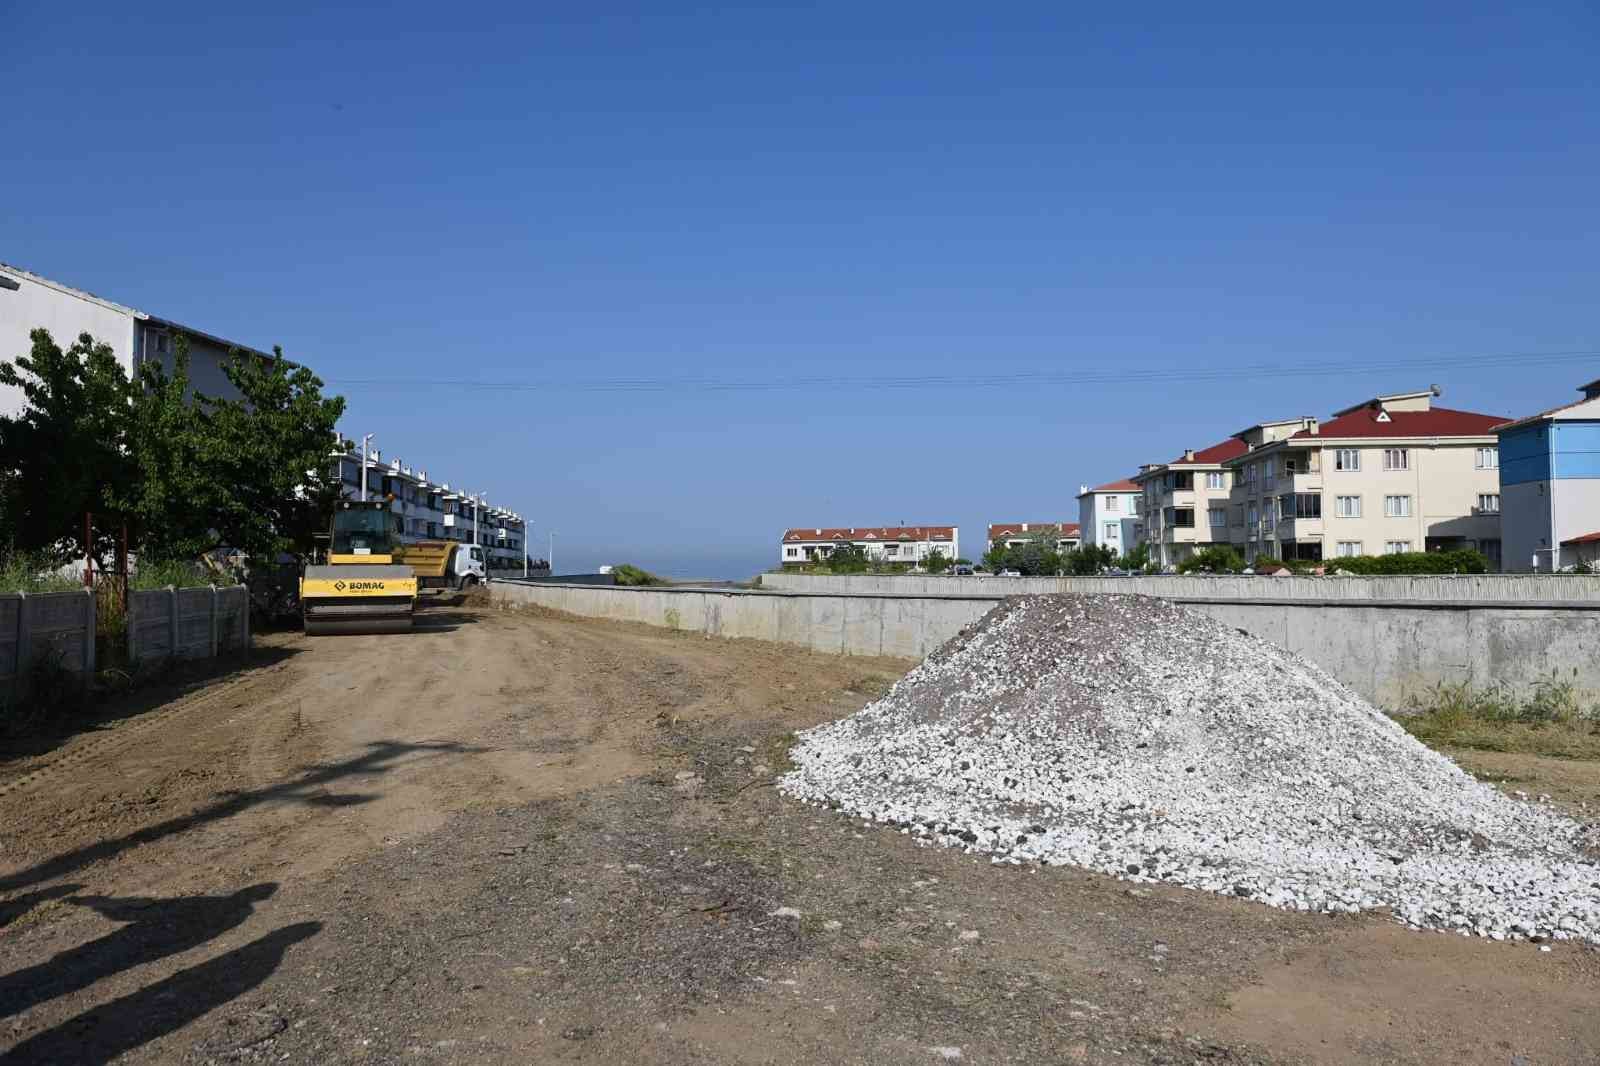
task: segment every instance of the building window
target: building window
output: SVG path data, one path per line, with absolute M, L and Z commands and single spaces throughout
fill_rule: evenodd
M 1258 522 L 1258 508 L 1253 502 L 1248 509 L 1248 526 L 1254 530 Z
M 1106 499 L 1106 510 L 1109 512 L 1117 512 L 1120 508 L 1120 497 L 1114 496 L 1108 496 Z
M 1212 490 L 1218 490 L 1227 488 L 1226 472 L 1208 472 L 1206 475 L 1206 488 Z
M 1257 467 L 1255 463 L 1246 464 L 1245 471 L 1245 482 L 1252 485 L 1257 481 Z
M 1498 469 L 1498 449 L 1494 447 L 1480 447 L 1475 450 L 1475 469 Z
M 1399 554 L 1412 552 L 1412 542 L 1408 541 L 1391 540 L 1386 542 L 1384 551 L 1388 554 Z
M 1335 456 L 1335 471 L 1360 471 L 1360 450 L 1352 448 L 1336 449 Z
M 1411 497 L 1407 495 L 1386 495 L 1385 500 L 1385 517 L 1394 518 L 1406 518 L 1411 516 Z
M 1263 484 L 1264 490 L 1270 490 L 1275 487 L 1276 475 L 1276 462 L 1269 460 L 1263 464 L 1264 468 L 1264 473 Z
M 897 556 L 899 545 L 897 544 L 889 544 L 884 546 L 883 551 L 886 556 Z
M 1337 556 L 1347 558 L 1360 556 L 1362 553 L 1362 542 L 1346 541 L 1339 541 L 1336 548 Z
M 1194 512 L 1192 508 L 1174 508 L 1168 507 L 1166 511 L 1167 525 L 1176 528 L 1193 528 L 1194 522 Z
M 1174 475 L 1174 486 L 1177 491 L 1191 491 L 1193 487 L 1193 472 L 1179 472 Z
M 1477 498 L 1478 500 L 1478 510 L 1483 513 L 1499 513 L 1500 509 L 1500 494 L 1479 494 Z
M 1358 518 L 1362 517 L 1361 497 L 1356 495 L 1343 495 L 1336 497 L 1336 516 L 1342 518 Z
M 1384 469 L 1390 471 L 1403 471 L 1409 469 L 1409 454 L 1407 449 L 1384 449 Z
M 1284 520 L 1297 519 L 1317 519 L 1321 517 L 1321 495 L 1316 493 L 1283 494 L 1279 499 L 1280 515 Z
M 1108 541 L 1118 539 L 1119 535 L 1119 524 L 1115 522 L 1106 522 L 1103 526 L 1103 539 Z
M 1270 533 L 1275 527 L 1276 513 L 1272 507 L 1269 505 L 1263 508 L 1263 531 Z

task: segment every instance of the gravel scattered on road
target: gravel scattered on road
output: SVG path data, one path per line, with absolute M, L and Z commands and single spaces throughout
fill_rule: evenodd
M 1294 655 L 1175 604 L 1134 596 L 1047 596 L 1014 598 L 943 647 L 878 700 L 851 717 L 801 733 L 779 788 L 796 798 L 897 828 L 920 839 L 993 856 L 994 862 L 1063 864 L 1103 871 L 1133 882 L 1170 882 L 1295 910 L 1346 914 L 1385 908 L 1404 925 L 1503 939 L 1600 940 L 1600 867 L 1586 856 L 1592 832 L 1547 806 L 1505 797 L 1420 743 L 1350 689 Z

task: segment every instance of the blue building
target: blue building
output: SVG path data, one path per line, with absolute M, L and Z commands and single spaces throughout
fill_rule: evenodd
M 1600 379 L 1581 387 L 1582 400 L 1498 427 L 1503 555 L 1503 568 L 1508 571 L 1557 570 L 1600 559 L 1600 383 Z

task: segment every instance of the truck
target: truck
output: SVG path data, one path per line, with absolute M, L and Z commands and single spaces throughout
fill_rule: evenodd
M 393 553 L 395 561 L 411 567 L 417 579 L 419 592 L 436 594 L 448 591 L 463 591 L 487 582 L 486 557 L 484 546 L 446 541 L 419 541 L 395 546 Z

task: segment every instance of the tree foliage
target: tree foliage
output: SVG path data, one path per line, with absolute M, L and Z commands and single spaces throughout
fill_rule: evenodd
M 84 513 L 110 511 L 133 477 L 127 440 L 130 381 L 111 348 L 84 333 L 64 352 L 45 329 L 34 329 L 30 335 L 30 353 L 0 364 L 0 384 L 21 387 L 25 406 L 16 416 L 0 416 L 0 547 L 40 556 L 56 566 L 86 554 L 83 533 Z M 110 535 L 97 531 L 99 543 L 87 546 L 87 553 L 102 557 L 110 547 Z
M 83 512 L 100 513 L 103 542 L 90 548 L 103 560 L 114 520 L 128 521 L 136 549 L 147 559 L 188 559 L 223 545 L 259 558 L 310 549 L 313 534 L 323 528 L 339 485 L 328 469 L 343 398 L 322 396 L 322 382 L 309 370 L 291 365 L 277 349 L 271 359 L 234 349 L 222 367 L 239 398 L 212 397 L 190 392 L 187 345 L 180 335 L 173 374 L 149 361 L 131 381 L 110 347 L 85 334 L 64 353 L 44 330 L 33 331 L 31 354 L 0 365 L 0 383 L 22 386 L 26 403 L 19 416 L 0 419 L 0 542 L 23 551 L 45 551 L 61 562 L 82 554 Z
M 1126 553 L 1118 559 L 1115 565 L 1122 569 L 1135 573 L 1144 571 L 1150 568 L 1150 551 L 1148 543 L 1140 542 L 1130 551 Z
M 939 549 L 935 547 L 923 561 L 922 565 L 929 574 L 940 574 L 945 572 L 953 565 L 952 560 Z
M 1238 573 L 1244 568 L 1245 563 L 1241 555 L 1229 545 L 1213 545 L 1200 550 L 1178 564 L 1178 571 L 1185 574 L 1198 571 L 1212 573 Z

